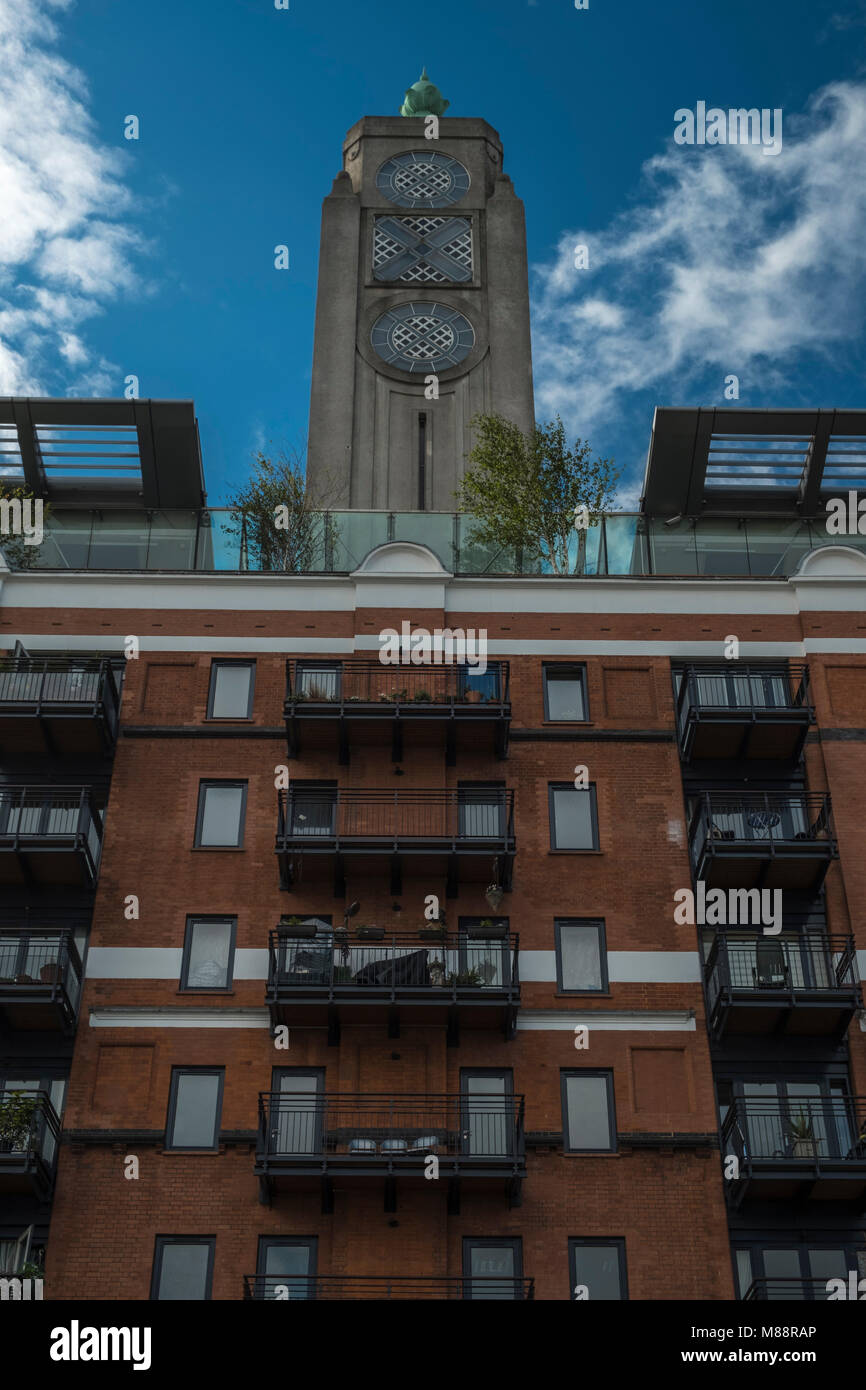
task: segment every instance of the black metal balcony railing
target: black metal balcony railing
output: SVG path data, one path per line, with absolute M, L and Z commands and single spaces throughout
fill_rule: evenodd
M 437 842 L 456 849 L 460 842 L 486 841 L 495 846 L 514 840 L 514 791 L 493 789 L 468 793 L 446 790 L 391 791 L 386 789 L 350 790 L 340 788 L 332 792 L 317 792 L 291 788 L 278 793 L 278 843 L 295 842 L 305 845 L 319 841 L 384 841 L 388 849 L 397 848 L 400 841 Z M 481 852 L 490 854 L 486 846 Z
M 798 760 L 814 713 L 810 703 L 809 669 L 807 664 L 782 662 L 772 667 L 729 663 L 716 666 L 689 665 L 675 671 L 677 726 L 684 759 L 701 758 L 750 758 Z
M 801 1179 L 809 1191 L 826 1179 L 837 1187 L 840 1179 L 844 1186 L 856 1184 L 858 1192 L 866 1187 L 866 1102 L 863 1098 L 838 1095 L 808 1096 L 789 1095 L 783 1099 L 740 1097 L 731 1103 L 723 1121 L 721 1135 L 723 1153 L 738 1158 L 738 1176 L 729 1179 L 730 1191 L 739 1187 L 741 1197 L 754 1182 L 756 1195 L 772 1195 L 773 1186 Z
M 357 737 L 366 737 L 370 726 L 386 724 L 390 731 L 393 761 L 402 761 L 404 726 L 437 724 L 445 729 L 447 764 L 456 763 L 458 727 L 478 733 L 477 724 L 493 732 L 493 748 L 499 759 L 507 756 L 510 714 L 509 662 L 491 661 L 483 672 L 465 664 L 453 664 L 454 656 L 448 652 L 449 664 L 416 665 L 407 663 L 388 665 L 376 660 L 350 660 L 342 662 L 286 661 L 285 717 L 290 758 L 299 756 L 302 737 L 317 729 L 337 729 L 340 763 L 348 763 L 350 730 L 361 730 Z
M 92 720 L 99 730 L 104 751 L 110 751 L 115 743 L 118 725 L 122 674 L 117 662 L 107 658 L 89 660 L 65 658 L 38 659 L 20 657 L 0 659 L 0 719 L 14 719 L 17 728 L 23 718 L 36 719 L 48 727 L 48 751 L 54 752 L 58 743 L 63 745 L 83 722 Z
M 757 1009 L 764 1009 L 768 1015 L 767 1031 L 778 1031 L 785 1021 L 782 1011 L 798 1010 L 797 1032 L 811 1032 L 810 1021 L 818 1033 L 844 1029 L 861 1002 L 854 937 L 830 935 L 820 931 L 808 931 L 775 936 L 734 934 L 721 931 L 714 936 L 704 968 L 708 1015 L 713 1032 L 722 1032 L 730 1014 L 739 1004 L 748 1007 L 749 1026 L 758 1026 Z
M 64 1032 L 72 1029 L 76 1019 L 81 987 L 82 965 L 71 929 L 28 927 L 23 930 L 6 930 L 0 922 L 0 1012 L 13 1020 L 21 1016 L 22 1009 L 43 1020 L 50 1026 L 55 1016 Z
M 518 936 L 510 935 L 484 942 L 467 942 L 454 935 L 432 942 L 413 935 L 390 934 L 379 944 L 358 944 L 337 934 L 335 940 L 300 938 L 277 931 L 270 933 L 268 992 L 284 989 L 321 992 L 334 999 L 342 992 L 374 994 L 395 1002 L 403 995 L 434 990 L 437 996 L 456 1002 L 467 993 L 513 993 L 518 987 Z
M 83 879 L 85 886 L 92 887 L 97 878 L 103 835 L 103 820 L 92 787 L 27 786 L 23 787 L 0 787 L 0 875 L 4 869 L 6 861 L 14 856 L 23 866 L 19 872 L 22 877 L 61 883 Z M 6 868 L 6 882 L 15 876 Z
M 282 886 L 289 887 L 295 878 L 294 855 L 324 855 L 337 856 L 335 892 L 341 889 L 340 862 L 343 856 L 391 855 L 391 892 L 400 892 L 399 855 L 406 854 L 442 857 L 449 875 L 448 896 L 456 894 L 456 865 L 460 858 L 479 860 L 487 874 L 492 857 L 497 860 L 498 881 L 504 889 L 510 889 L 512 862 L 515 850 L 513 790 L 494 788 L 448 790 L 318 789 L 294 786 L 278 793 L 276 851 L 280 858 Z
M 380 932 L 380 940 L 370 942 L 349 937 L 349 932 L 319 924 L 316 936 L 294 936 L 290 928 L 269 934 L 269 965 L 266 1000 L 274 1023 L 327 1021 L 330 1044 L 339 1043 L 341 1005 L 353 1020 L 387 1016 L 389 1036 L 399 1036 L 399 1006 L 408 1006 L 433 1021 L 447 1021 L 449 1045 L 458 1044 L 461 1010 L 469 1027 L 502 1026 L 507 1040 L 514 1036 L 520 993 L 518 935 L 507 933 L 482 941 L 460 934 L 429 936 Z
M 312 1157 L 335 1156 L 346 1170 L 367 1168 L 409 1171 L 415 1165 L 422 1172 L 426 1155 L 452 1156 L 471 1163 L 522 1158 L 524 1150 L 524 1097 L 504 1098 L 500 1095 L 357 1095 L 276 1092 L 259 1094 L 259 1152 L 262 1157 L 307 1161 Z
M 830 860 L 838 855 L 832 826 L 830 796 L 824 793 L 728 792 L 706 792 L 692 798 L 689 815 L 689 840 L 695 877 L 715 886 L 723 883 L 746 887 L 757 881 L 763 886 L 817 890 L 825 876 Z
M 42 1200 L 49 1195 L 53 1185 L 61 1123 L 46 1092 L 0 1092 L 0 1193 L 28 1190 Z
M 827 1279 L 809 1278 L 782 1277 L 754 1279 L 743 1296 L 743 1301 L 828 1301 Z
M 453 656 L 449 664 L 416 665 L 407 663 L 388 665 L 376 660 L 352 660 L 339 663 L 324 663 L 318 668 L 312 660 L 299 661 L 291 659 L 286 662 L 286 704 L 300 714 L 315 706 L 335 706 L 350 714 L 357 703 L 383 705 L 388 712 L 413 713 L 405 706 L 445 707 L 452 711 L 459 706 L 470 712 L 475 708 L 496 707 L 496 712 L 510 701 L 508 661 L 490 661 L 484 672 L 478 673 L 472 666 L 454 663 Z
M 251 1301 L 286 1300 L 376 1300 L 483 1299 L 530 1300 L 534 1298 L 534 1279 L 497 1276 L 406 1276 L 290 1275 L 286 1276 L 256 1275 L 244 1277 L 244 1300 Z

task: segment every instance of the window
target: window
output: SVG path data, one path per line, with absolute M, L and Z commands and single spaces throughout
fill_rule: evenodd
M 608 992 L 607 959 L 604 922 L 597 920 L 557 919 L 555 923 L 556 956 L 557 968 L 557 987 L 560 992 Z
M 584 723 L 588 718 L 588 702 L 586 696 L 586 667 L 581 665 L 545 663 L 543 667 L 545 720 L 551 722 L 579 721 Z
M 556 850 L 597 850 L 599 846 L 597 820 L 596 789 L 594 784 L 580 789 L 564 784 L 549 784 L 549 807 L 551 838 L 551 849 Z
M 250 661 L 212 661 L 207 714 L 207 719 L 249 719 L 252 715 L 255 668 L 255 663 Z
M 238 847 L 242 846 L 247 790 L 247 782 L 201 782 L 199 790 L 199 798 L 195 837 L 195 847 Z
M 612 1072 L 582 1070 L 561 1073 L 564 1144 L 566 1152 L 591 1152 L 614 1151 L 616 1147 L 615 1115 Z
M 325 1068 L 274 1068 L 272 1082 L 269 1153 L 284 1155 L 322 1152 L 323 1146 Z
M 462 1069 L 460 1079 L 463 1140 L 464 1152 L 471 1155 L 507 1155 L 512 1154 L 515 1140 L 515 1123 L 512 1073 L 510 1069 L 502 1070 L 472 1070 Z
M 288 1238 L 260 1237 L 258 1255 L 258 1274 L 262 1297 L 266 1300 L 283 1299 L 309 1299 L 315 1296 L 314 1277 L 316 1273 L 317 1238 Z
M 333 837 L 336 832 L 336 807 L 337 783 L 313 783 L 293 782 L 289 789 L 289 832 L 292 837 Z
M 224 1069 L 189 1069 L 173 1068 L 169 1101 L 166 1142 L 169 1149 L 216 1149 L 218 1140 L 224 1073 Z
M 592 1239 L 572 1238 L 568 1242 L 569 1252 L 570 1284 L 572 1301 L 587 1299 L 591 1301 L 605 1300 L 612 1301 L 627 1299 L 625 1244 L 624 1239 Z
M 499 839 L 505 836 L 505 792 L 504 783 L 474 783 L 460 782 L 458 786 L 458 830 L 461 837 L 476 839 Z
M 478 1238 L 466 1237 L 463 1244 L 464 1299 L 503 1299 L 514 1300 L 522 1297 L 522 1243 L 520 1238 L 506 1239 Z
M 493 929 L 497 929 L 501 935 L 492 937 L 482 928 L 482 934 L 476 935 L 475 929 L 488 919 L 476 917 L 460 917 L 458 924 L 459 936 L 458 970 L 474 976 L 479 986 L 494 989 L 506 989 L 510 981 L 510 964 L 509 919 L 500 917 L 490 920 Z
M 232 983 L 236 929 L 236 918 L 187 918 L 180 984 L 182 989 L 220 990 L 230 988 Z
M 340 699 L 342 670 L 339 664 L 329 663 L 316 664 L 308 663 L 299 663 L 296 669 L 296 682 L 293 694 L 303 695 L 310 701 L 336 701 Z
M 849 1271 L 856 1271 L 858 1279 L 866 1276 L 866 1254 L 857 1243 L 839 1236 L 825 1240 L 819 1237 L 808 1244 L 754 1244 L 734 1249 L 736 1286 L 738 1297 L 743 1299 L 754 1282 L 758 1284 L 759 1293 L 768 1300 L 825 1301 L 827 1294 L 826 1284 L 829 1279 L 840 1278 L 847 1284 Z
M 151 1300 L 210 1300 L 215 1244 L 215 1237 L 181 1236 L 157 1236 L 156 1243 L 151 1294 Z
M 502 698 L 500 674 L 500 668 L 498 664 L 488 667 L 484 672 L 480 672 L 474 667 L 464 664 L 460 664 L 457 671 L 458 687 L 458 695 L 461 700 L 465 700 L 467 691 L 478 691 L 480 701 L 497 700 Z

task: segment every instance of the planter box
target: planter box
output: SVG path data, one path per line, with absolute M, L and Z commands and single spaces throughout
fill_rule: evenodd
M 383 940 L 385 933 L 385 927 L 365 926 L 357 928 L 357 938 L 367 940 Z
M 467 931 L 467 935 L 472 939 L 503 939 L 507 934 L 507 926 L 504 924 L 494 924 L 490 926 L 478 926 L 472 928 Z
M 290 924 L 281 920 L 276 930 L 282 935 L 299 937 L 304 938 L 314 938 L 317 933 L 317 925 L 314 923 L 308 923 Z
M 425 940 L 435 940 L 440 941 L 444 939 L 446 935 L 446 928 L 442 926 L 433 926 L 431 927 L 422 927 L 418 933 L 419 938 Z

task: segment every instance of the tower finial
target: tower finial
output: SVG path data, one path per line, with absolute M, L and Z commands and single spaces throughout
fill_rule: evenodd
M 421 77 L 406 91 L 400 114 L 406 117 L 442 116 L 450 103 L 443 98 L 438 88 L 429 80 L 425 65 L 422 69 Z

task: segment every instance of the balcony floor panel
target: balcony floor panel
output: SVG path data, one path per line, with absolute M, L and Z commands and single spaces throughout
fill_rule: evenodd
M 810 1003 L 798 996 L 793 1006 L 776 999 L 758 1000 L 734 996 L 728 1008 L 723 1035 L 740 1036 L 748 1035 L 765 1036 L 773 1034 L 804 1037 L 839 1037 L 846 1030 L 858 1007 L 858 1001 Z
M 808 716 L 796 713 L 790 718 L 759 719 L 753 722 L 750 718 L 732 719 L 727 715 L 716 717 L 705 714 L 691 724 L 685 737 L 685 752 L 689 760 L 777 760 L 789 762 L 798 759 L 809 724 Z

